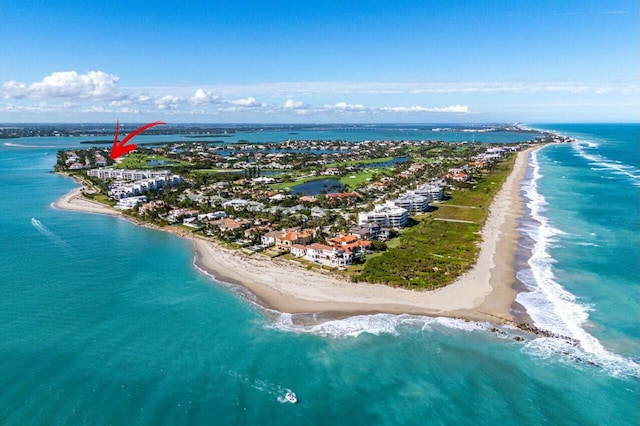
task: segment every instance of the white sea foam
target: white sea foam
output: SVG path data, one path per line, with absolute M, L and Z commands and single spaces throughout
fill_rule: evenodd
M 541 338 L 527 344 L 528 350 L 544 356 L 551 354 L 563 354 L 575 359 L 595 364 L 606 369 L 610 374 L 640 376 L 640 365 L 634 361 L 607 351 L 597 339 L 586 331 L 584 327 L 588 320 L 591 307 L 579 302 L 577 298 L 556 281 L 553 268 L 555 261 L 549 251 L 553 243 L 563 232 L 551 225 L 549 219 L 543 214 L 547 203 L 544 197 L 538 191 L 538 181 L 542 176 L 536 150 L 531 155 L 532 178 L 523 184 L 524 192 L 533 222 L 523 226 L 523 230 L 534 240 L 531 257 L 528 262 L 530 269 L 525 269 L 518 272 L 518 278 L 530 291 L 520 293 L 517 297 L 517 301 L 524 306 L 537 327 L 574 340 L 580 344 L 574 345 L 561 339 Z
M 600 145 L 593 142 L 584 140 L 580 140 L 571 144 L 576 154 L 589 161 L 589 165 L 593 166 L 590 170 L 599 171 L 609 171 L 618 175 L 624 175 L 631 179 L 634 186 L 640 186 L 640 169 L 630 165 L 624 164 L 618 160 L 611 160 L 598 153 L 591 152 Z
M 292 332 L 317 335 L 336 338 L 351 337 L 356 337 L 362 334 L 382 335 L 380 334 L 397 335 L 402 331 L 417 330 L 425 331 L 440 328 L 445 328 L 466 331 L 487 330 L 492 327 L 487 323 L 440 317 L 431 317 L 401 314 L 381 314 L 362 315 L 310 324 L 299 324 L 294 321 L 293 314 L 281 313 L 266 327 Z

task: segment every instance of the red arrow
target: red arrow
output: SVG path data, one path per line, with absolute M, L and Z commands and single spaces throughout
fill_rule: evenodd
M 117 120 L 114 142 L 111 150 L 110 157 L 113 160 L 136 149 L 138 145 L 132 144 L 127 146 L 126 143 L 139 134 L 147 129 L 159 125 L 163 125 L 167 123 L 160 121 L 150 123 L 143 126 L 139 128 L 132 132 L 128 135 L 120 142 L 118 142 L 119 122 Z

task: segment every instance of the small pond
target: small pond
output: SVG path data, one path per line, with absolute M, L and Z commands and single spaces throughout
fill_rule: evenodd
M 319 194 L 323 190 L 329 193 L 334 192 L 338 192 L 343 191 L 344 187 L 338 179 L 320 179 L 306 182 L 302 184 L 292 187 L 292 193 L 296 195 L 309 195 L 314 196 Z

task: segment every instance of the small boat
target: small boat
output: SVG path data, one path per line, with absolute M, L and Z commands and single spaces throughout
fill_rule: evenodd
M 285 395 L 285 399 L 291 403 L 293 404 L 297 403 L 297 399 L 296 394 L 290 391 L 286 391 L 288 392 Z

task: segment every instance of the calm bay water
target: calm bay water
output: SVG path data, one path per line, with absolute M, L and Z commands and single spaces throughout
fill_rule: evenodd
M 551 128 L 580 139 L 577 144 L 546 147 L 535 154 L 524 189 L 529 210 L 521 225 L 531 258 L 518 274 L 530 290 L 520 301 L 531 310 L 536 321 L 580 339 L 582 346 L 573 349 L 553 339 L 532 339 L 522 342 L 487 330 L 491 326 L 444 319 L 386 315 L 364 316 L 312 326 L 292 326 L 289 315 L 269 316 L 194 270 L 191 243 L 158 231 L 141 228 L 116 218 L 55 210 L 49 204 L 76 185 L 69 179 L 50 174 L 57 146 L 70 145 L 66 138 L 19 139 L 12 146 L 0 145 L 0 237 L 3 259 L 0 263 L 0 424 L 599 424 L 638 424 L 638 214 L 638 125 L 553 126 Z M 296 406 L 281 401 L 287 388 L 296 391 L 300 401 Z

